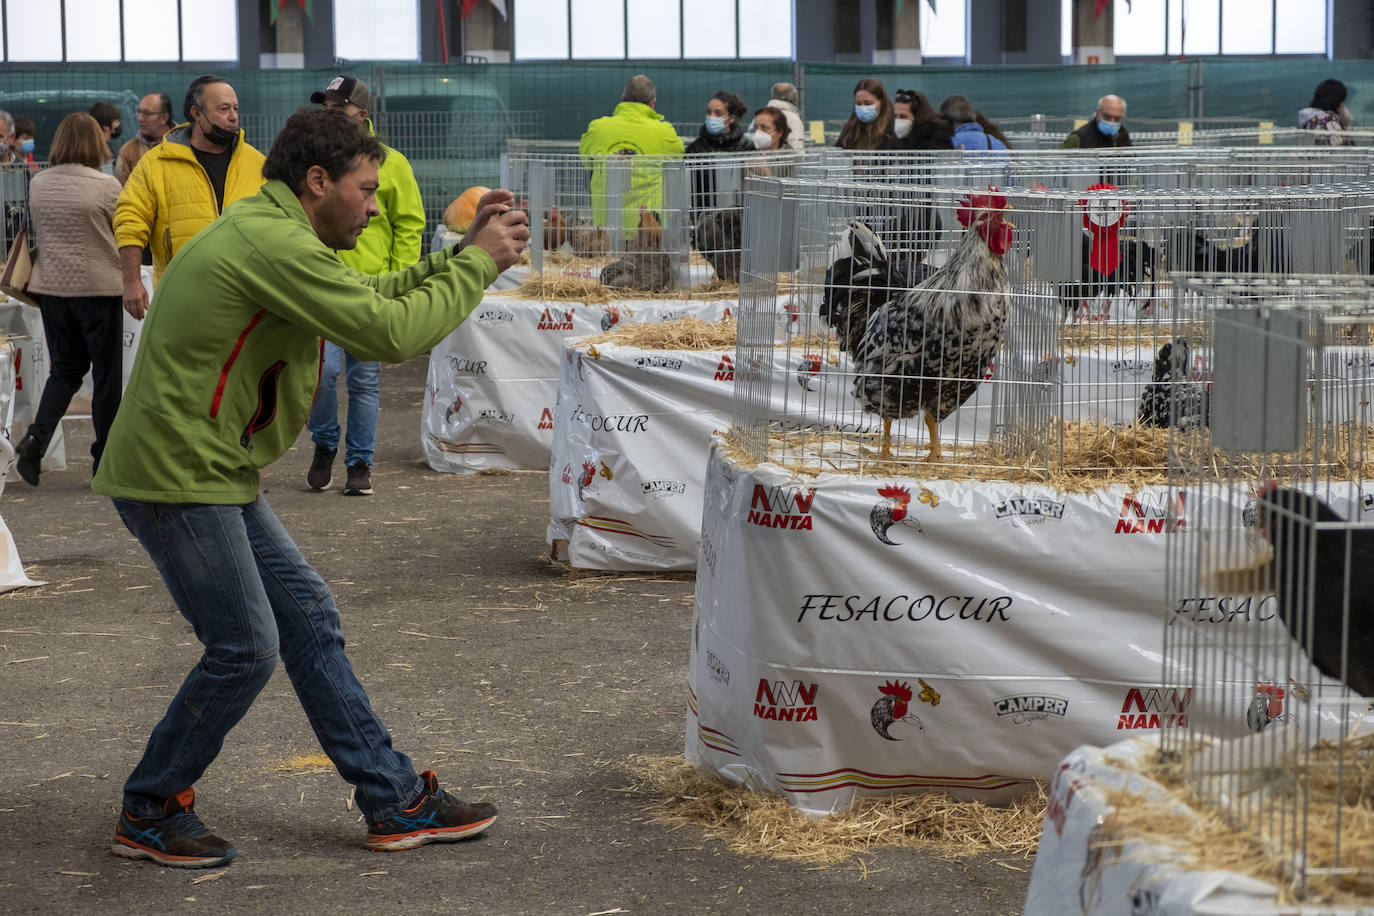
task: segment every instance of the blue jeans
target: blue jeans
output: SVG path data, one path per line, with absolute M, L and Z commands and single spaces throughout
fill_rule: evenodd
M 380 362 L 358 360 L 335 343 L 326 341 L 319 385 L 314 398 L 309 418 L 309 429 L 314 443 L 329 449 L 337 449 L 340 437 L 336 380 L 342 368 L 346 364 L 346 385 L 348 393 L 348 410 L 345 446 L 345 467 L 361 461 L 371 465 L 374 454 L 379 401 Z
M 273 673 L 278 654 L 320 744 L 343 778 L 356 787 L 356 800 L 370 823 L 394 816 L 419 797 L 424 787 L 408 757 L 392 748 L 391 736 L 374 712 L 345 655 L 339 615 L 329 586 L 305 560 L 262 496 L 246 505 L 160 504 L 114 499 L 122 521 L 149 553 L 182 615 L 191 623 L 204 651 L 151 735 L 143 757 L 124 786 L 124 806 L 137 817 L 162 817 L 164 800 L 193 785 L 217 755 L 229 730 L 244 716 Z

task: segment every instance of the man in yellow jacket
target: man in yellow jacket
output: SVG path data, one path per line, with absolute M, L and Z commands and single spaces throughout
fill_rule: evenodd
M 222 78 L 207 74 L 194 80 L 187 89 L 183 110 L 187 122 L 172 129 L 161 142 L 138 161 L 118 200 L 113 220 L 115 243 L 119 247 L 123 278 L 123 305 L 130 315 L 140 320 L 146 312 L 149 299 L 140 276 L 141 252 L 146 246 L 152 250 L 155 284 L 177 250 L 217 217 L 229 202 L 256 194 L 263 183 L 263 154 L 247 143 L 239 126 L 238 99 L 231 85 Z

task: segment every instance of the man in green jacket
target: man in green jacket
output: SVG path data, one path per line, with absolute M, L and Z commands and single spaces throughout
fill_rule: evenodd
M 659 212 L 662 207 L 661 157 L 681 157 L 685 149 L 682 139 L 656 109 L 656 90 L 651 79 L 643 74 L 631 77 L 624 88 L 621 101 L 612 115 L 592 120 L 580 141 L 579 154 L 587 158 L 591 171 L 591 193 L 595 222 L 599 227 L 608 224 L 606 203 L 608 156 L 646 156 L 647 160 L 630 160 L 629 186 L 622 202 L 622 225 L 627 237 L 637 232 L 640 208 Z
M 345 655 L 340 617 L 328 585 L 304 559 L 259 491 L 259 471 L 290 448 L 305 423 L 319 371 L 322 338 L 333 340 L 363 358 L 399 362 L 438 343 L 479 304 L 486 286 L 517 259 L 528 236 L 528 222 L 506 190 L 484 196 L 477 219 L 459 246 L 431 254 L 412 268 L 373 276 L 355 273 L 335 253 L 352 247 L 373 216 L 383 149 L 356 121 L 339 112 L 315 109 L 291 116 L 262 167 L 267 182 L 257 195 L 236 202 L 176 254 L 157 288 L 133 370 L 92 488 L 112 499 L 124 523 L 143 545 L 204 648 L 125 785 L 113 852 L 176 867 L 211 867 L 229 862 L 237 850 L 209 832 L 194 814 L 194 785 L 271 676 L 279 655 L 322 748 L 355 791 L 369 828 L 365 846 L 388 851 L 472 835 L 488 828 L 497 814 L 491 804 L 462 802 L 440 789 L 432 771 L 418 774 L 375 714 Z
M 332 468 L 341 433 L 338 417 L 337 376 L 345 368 L 348 395 L 344 495 L 371 495 L 373 491 L 370 473 L 374 455 L 379 399 L 380 362 L 360 359 L 332 341 L 326 341 L 320 380 L 308 423 L 315 450 L 306 481 L 312 490 L 326 490 L 332 483 Z M 420 259 L 425 218 L 419 188 L 407 159 L 384 143 L 385 156 L 379 168 L 376 201 L 381 216 L 371 221 L 358 240 L 356 248 L 339 252 L 340 260 L 359 273 L 374 275 L 407 268 Z M 340 75 L 310 97 L 313 103 L 339 109 L 366 126 L 368 134 L 376 135 L 368 115 L 372 104 L 369 88 L 354 76 Z

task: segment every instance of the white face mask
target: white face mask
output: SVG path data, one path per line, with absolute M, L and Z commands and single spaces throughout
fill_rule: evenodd
M 910 119 L 898 118 L 893 120 L 893 127 L 894 133 L 897 138 L 904 138 L 910 134 L 914 122 Z
M 763 150 L 770 148 L 773 143 L 773 137 L 765 131 L 756 129 L 753 133 L 753 144 L 756 149 Z

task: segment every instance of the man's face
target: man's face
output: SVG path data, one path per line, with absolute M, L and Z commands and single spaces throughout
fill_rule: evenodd
M 239 126 L 239 107 L 237 97 L 231 85 L 227 83 L 213 83 L 204 87 L 204 107 L 194 112 L 197 122 L 205 121 L 236 132 Z M 201 125 L 202 132 L 208 132 L 208 126 Z
M 160 97 L 155 94 L 150 94 L 140 100 L 137 116 L 139 131 L 143 136 L 151 138 L 159 138 L 164 134 L 167 120 Z
M 1125 106 L 1124 101 L 1114 100 L 1104 100 L 1099 106 L 1096 114 L 1098 121 L 1106 121 L 1120 124 L 1124 120 Z
M 380 214 L 375 200 L 378 184 L 378 163 L 375 159 L 359 156 L 351 169 L 336 182 L 325 177 L 325 194 L 315 209 L 314 228 L 325 245 L 336 250 L 350 250 L 356 247 L 358 237 L 367 226 L 370 219 Z
M 347 103 L 342 103 L 330 98 L 326 98 L 322 104 L 324 108 L 334 110 L 341 110 L 350 117 L 360 122 L 364 121 L 366 117 L 366 111 L 351 102 Z

